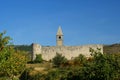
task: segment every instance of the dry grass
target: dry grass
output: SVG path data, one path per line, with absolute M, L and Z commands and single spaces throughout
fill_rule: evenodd
M 49 70 L 53 69 L 52 68 L 52 64 L 49 62 L 44 62 L 42 63 L 29 64 L 26 64 L 27 69 L 28 68 L 32 68 L 33 69 L 30 73 L 30 75 L 34 75 L 38 73 L 47 74 Z

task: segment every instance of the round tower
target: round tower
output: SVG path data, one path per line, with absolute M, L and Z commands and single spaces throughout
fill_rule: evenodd
M 39 44 L 33 43 L 32 44 L 32 52 L 31 59 L 33 62 L 36 58 L 36 55 L 39 54 L 41 54 L 41 46 Z

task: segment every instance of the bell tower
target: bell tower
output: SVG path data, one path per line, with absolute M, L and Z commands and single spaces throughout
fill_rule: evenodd
M 61 27 L 59 25 L 58 31 L 56 35 L 56 45 L 59 46 L 63 46 L 63 35 Z

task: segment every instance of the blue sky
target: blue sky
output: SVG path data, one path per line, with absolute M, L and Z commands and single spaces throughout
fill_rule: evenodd
M 64 44 L 67 45 L 73 45 L 94 44 L 107 44 L 120 43 L 120 0 L 0 0 L 0 32 L 6 30 L 8 35 L 14 40 L 11 41 L 15 44 L 25 44 L 38 43 L 42 45 L 56 45 L 56 33 L 59 25 L 61 26 L 64 34 Z

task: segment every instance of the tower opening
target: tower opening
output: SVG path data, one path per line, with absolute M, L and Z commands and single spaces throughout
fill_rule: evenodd
M 61 36 L 59 36 L 59 39 L 61 39 Z

